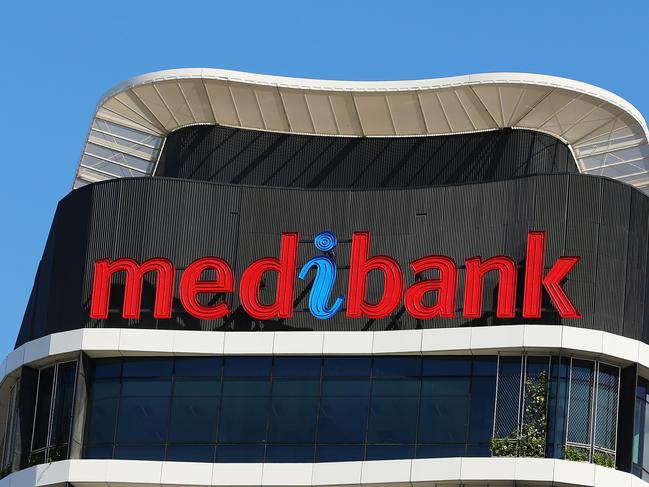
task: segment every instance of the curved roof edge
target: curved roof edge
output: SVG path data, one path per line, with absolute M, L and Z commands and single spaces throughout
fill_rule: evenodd
M 155 72 L 135 77 L 112 88 L 101 99 L 95 112 L 75 179 L 74 188 L 93 182 L 114 178 L 152 175 L 166 136 L 178 128 L 198 124 L 214 124 L 266 131 L 317 135 L 383 137 L 443 135 L 509 128 L 521 128 L 547 133 L 571 146 L 581 172 L 613 178 L 632 185 L 649 194 L 649 135 L 646 122 L 638 110 L 619 96 L 590 84 L 553 76 L 519 73 L 491 73 L 409 81 L 339 81 L 281 77 L 207 68 L 188 68 Z

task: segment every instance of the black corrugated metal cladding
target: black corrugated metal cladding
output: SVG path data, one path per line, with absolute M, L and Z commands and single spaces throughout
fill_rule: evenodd
M 582 259 L 563 286 L 585 317 L 577 320 L 561 320 L 546 301 L 541 323 L 563 324 L 607 331 L 646 341 L 649 327 L 649 310 L 646 305 L 649 243 L 649 199 L 631 187 L 603 178 L 571 174 L 548 174 L 483 183 L 424 188 L 371 190 L 271 188 L 160 178 L 114 180 L 85 187 L 70 193 L 59 205 L 17 344 L 48 334 L 83 327 L 122 327 L 220 330 L 363 330 L 428 328 L 532 322 L 528 319 L 499 320 L 494 315 L 495 276 L 488 276 L 485 285 L 484 317 L 476 320 L 460 318 L 417 321 L 399 308 L 392 317 L 380 320 L 350 319 L 341 313 L 326 321 L 317 320 L 306 310 L 308 284 L 296 279 L 296 317 L 285 321 L 254 322 L 241 310 L 237 293 L 226 296 L 235 312 L 225 320 L 201 321 L 186 315 L 176 295 L 173 320 L 154 320 L 151 316 L 155 285 L 147 275 L 143 297 L 141 321 L 121 320 L 121 291 L 119 284 L 113 286 L 111 319 L 98 321 L 88 319 L 93 262 L 98 259 L 128 257 L 141 261 L 154 256 L 167 257 L 181 270 L 198 257 L 216 255 L 229 261 L 238 277 L 251 260 L 264 256 L 277 256 L 281 231 L 300 231 L 301 237 L 298 266 L 317 253 L 311 239 L 319 230 L 334 230 L 340 242 L 336 254 L 339 270 L 335 292 L 346 293 L 349 258 L 349 241 L 353 231 L 368 230 L 372 233 L 371 254 L 385 253 L 396 258 L 404 270 L 407 285 L 414 280 L 407 263 L 426 254 L 449 254 L 461 266 L 467 257 L 506 254 L 523 264 L 528 230 L 547 230 L 546 268 L 560 255 L 580 255 Z M 368 295 L 371 300 L 381 292 L 381 280 L 371 276 Z M 272 277 L 261 292 L 264 299 L 271 299 L 275 289 Z M 461 268 L 459 290 L 465 279 Z M 462 301 L 461 290 L 457 298 L 458 309 Z
M 282 134 L 216 126 L 193 126 L 176 131 L 168 136 L 156 172 L 156 176 L 238 184 L 266 186 L 312 188 L 401 188 L 496 180 L 541 173 L 578 173 L 577 167 L 568 147 L 554 137 L 536 132 L 510 129 L 467 134 L 427 137 L 361 138 Z

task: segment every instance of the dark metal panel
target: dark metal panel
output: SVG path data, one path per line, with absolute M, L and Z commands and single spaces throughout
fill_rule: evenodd
M 162 178 L 122 180 L 92 185 L 73 192 L 61 202 L 38 276 L 33 299 L 20 332 L 18 343 L 57 331 L 87 326 L 189 329 L 201 330 L 300 329 L 325 330 L 399 329 L 536 322 L 571 325 L 621 333 L 632 338 L 646 338 L 647 259 L 649 232 L 649 204 L 645 195 L 599 177 L 559 175 L 532 176 L 497 182 L 412 189 L 372 190 L 317 190 L 240 186 Z M 429 254 L 449 255 L 459 266 L 455 319 L 414 320 L 401 307 L 385 320 L 353 320 L 340 313 L 326 321 L 317 320 L 306 311 L 311 278 L 295 283 L 295 319 L 256 323 L 242 311 L 237 292 L 224 297 L 234 310 L 226 319 L 204 322 L 185 313 L 176 293 L 172 320 L 156 320 L 151 317 L 155 294 L 155 273 L 145 276 L 141 320 L 122 320 L 123 276 L 114 280 L 110 319 L 91 322 L 88 317 L 93 261 L 103 258 L 132 257 L 141 260 L 156 256 L 168 257 L 177 266 L 176 289 L 183 269 L 196 258 L 215 254 L 231 263 L 238 283 L 244 269 L 256 258 L 278 255 L 282 231 L 299 231 L 298 267 L 318 253 L 312 240 L 317 231 L 332 230 L 338 236 L 336 294 L 346 294 L 351 238 L 354 231 L 371 231 L 371 255 L 388 254 L 400 262 L 406 286 L 415 281 L 408 262 Z M 577 254 L 583 259 L 569 275 L 564 287 L 584 316 L 581 320 L 561 320 L 546 295 L 542 319 L 499 319 L 494 316 L 498 281 L 496 272 L 485 277 L 483 303 L 484 316 L 474 321 L 462 318 L 462 308 L 465 258 L 476 256 L 487 258 L 500 254 L 512 256 L 523 270 L 528 230 L 547 231 L 546 273 L 561 255 Z M 382 296 L 383 276 L 374 271 L 368 278 L 367 298 L 374 302 Z M 269 272 L 260 293 L 263 301 L 269 303 L 275 298 L 276 277 Z M 46 299 L 60 283 L 65 283 L 54 306 Z M 521 269 L 517 291 L 519 311 L 524 289 Z M 67 248 L 62 242 L 77 242 Z M 71 225 L 77 218 L 81 225 Z
M 620 393 L 618 401 L 619 407 L 618 416 L 619 422 L 617 433 L 616 469 L 626 472 L 631 472 L 633 464 L 633 448 L 634 442 L 633 440 L 636 399 L 635 401 L 637 383 L 638 369 L 637 363 L 622 369 L 621 368 L 620 385 L 619 389 Z
M 155 177 L 169 177 L 227 183 L 304 188 L 401 188 L 497 180 L 532 174 L 568 172 L 577 173 L 577 166 L 568 148 L 560 141 L 548 135 L 522 130 L 505 129 L 478 133 L 425 137 L 361 138 L 283 134 L 215 126 L 191 126 L 168 135 Z

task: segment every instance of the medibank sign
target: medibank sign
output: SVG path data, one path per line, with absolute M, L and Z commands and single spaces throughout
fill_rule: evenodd
M 238 290 L 242 307 L 252 319 L 263 320 L 292 318 L 296 278 L 304 280 L 314 276 L 308 303 L 310 312 L 318 319 L 328 319 L 340 311 L 346 302 L 346 317 L 376 319 L 389 316 L 403 302 L 406 311 L 416 319 L 455 318 L 458 281 L 458 266 L 454 260 L 445 255 L 428 255 L 410 262 L 408 271 L 414 274 L 416 281 L 404 290 L 404 273 L 398 261 L 388 255 L 370 255 L 370 232 L 354 232 L 352 239 L 347 295 L 332 296 L 336 275 L 336 265 L 330 254 L 337 244 L 335 235 L 324 231 L 314 239 L 314 245 L 322 254 L 311 258 L 297 273 L 298 232 L 282 233 L 279 257 L 265 257 L 252 262 L 241 275 Z M 95 262 L 90 317 L 96 319 L 108 319 L 111 282 L 115 274 L 125 272 L 123 318 L 136 319 L 140 317 L 143 276 L 148 273 L 156 273 L 156 289 L 153 318 L 171 319 L 176 268 L 173 263 L 164 258 L 152 258 L 140 263 L 130 258 L 120 258 L 115 260 L 102 259 Z M 580 258 L 573 256 L 562 256 L 545 272 L 546 233 L 542 231 L 528 232 L 524 277 L 522 313 L 523 318 L 540 318 L 543 292 L 547 293 L 562 318 L 581 318 L 580 314 L 561 284 Z M 198 298 L 205 294 L 227 294 L 235 292 L 235 276 L 228 262 L 218 257 L 210 256 L 196 259 L 183 272 L 180 281 L 179 294 L 182 305 L 189 314 L 199 319 L 210 320 L 224 317 L 232 311 L 225 300 L 207 306 Z M 485 275 L 496 272 L 498 280 L 496 316 L 500 318 L 515 318 L 518 271 L 516 263 L 511 257 L 499 255 L 487 258 L 473 257 L 466 259 L 465 283 L 462 317 L 479 318 L 482 314 L 483 286 Z M 383 292 L 378 301 L 369 302 L 366 295 L 368 274 L 374 271 L 381 272 L 383 280 Z M 274 303 L 262 303 L 259 293 L 265 273 L 274 273 L 278 279 Z M 424 279 L 422 273 L 435 270 L 435 278 Z M 215 278 L 204 279 L 206 270 Z

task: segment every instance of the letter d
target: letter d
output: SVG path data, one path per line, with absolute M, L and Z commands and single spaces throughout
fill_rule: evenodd
M 289 318 L 293 317 L 294 283 L 296 272 L 296 260 L 299 237 L 298 232 L 282 233 L 279 259 L 270 257 L 261 258 L 253 262 L 242 274 L 240 285 L 240 299 L 243 307 L 250 317 L 260 320 L 267 320 L 275 317 L 284 318 Z M 260 285 L 264 272 L 273 271 L 277 273 L 277 288 L 275 302 L 271 304 L 262 304 L 259 298 Z

